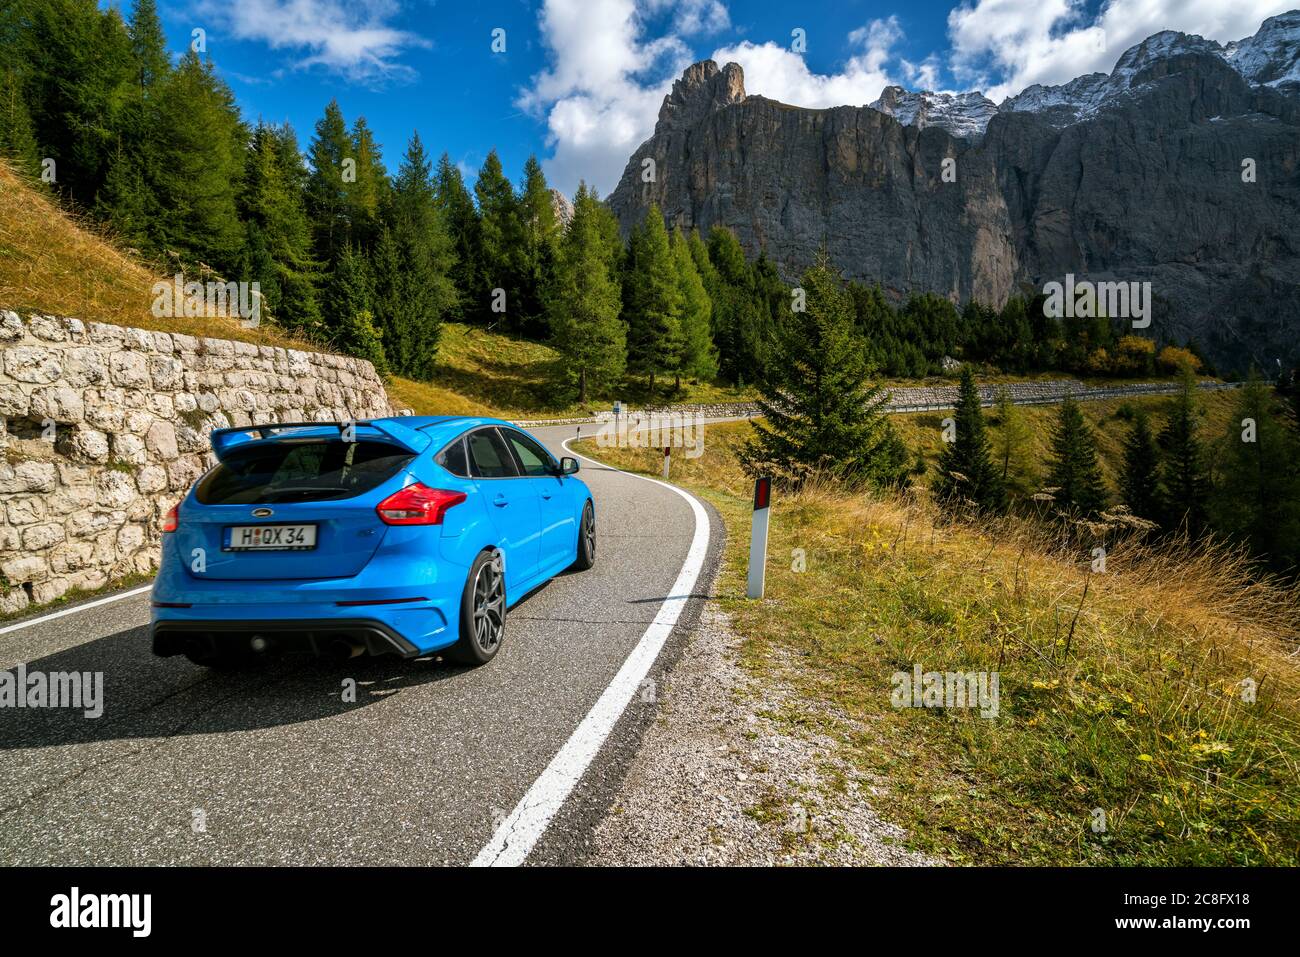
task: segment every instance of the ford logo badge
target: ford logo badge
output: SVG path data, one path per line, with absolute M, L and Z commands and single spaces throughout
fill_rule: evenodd
M 260 518 L 272 516 L 273 512 L 273 509 L 263 507 L 252 510 L 252 516 Z

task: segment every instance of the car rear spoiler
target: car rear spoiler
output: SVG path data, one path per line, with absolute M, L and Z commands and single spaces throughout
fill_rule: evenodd
M 282 434 L 287 431 L 307 429 L 336 429 L 341 436 L 347 428 L 352 427 L 357 437 L 363 437 L 363 430 L 372 430 L 416 455 L 428 448 L 432 440 L 427 434 L 392 421 L 382 419 L 335 422 L 298 422 L 265 424 L 213 430 L 210 434 L 210 442 L 218 460 L 222 460 L 230 450 L 250 442 L 273 440 L 286 437 Z

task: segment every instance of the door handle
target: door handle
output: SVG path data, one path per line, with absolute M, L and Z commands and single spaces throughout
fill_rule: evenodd
M 545 490 L 540 492 L 542 498 L 549 500 L 552 496 L 552 492 Z
M 493 504 L 498 507 L 504 507 L 508 505 L 508 498 L 503 494 L 498 493 L 493 500 Z

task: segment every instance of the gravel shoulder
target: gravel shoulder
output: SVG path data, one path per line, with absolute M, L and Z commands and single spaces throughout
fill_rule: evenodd
M 873 785 L 836 755 L 837 742 L 788 719 L 792 714 L 817 708 L 776 677 L 756 681 L 739 666 L 738 649 L 743 640 L 735 634 L 725 613 L 710 601 L 676 665 L 661 684 L 659 716 L 648 729 L 605 818 L 596 826 L 586 864 L 615 866 L 678 865 L 700 866 L 817 865 L 925 866 L 944 862 L 904 847 L 905 831 L 877 816 L 869 805 Z

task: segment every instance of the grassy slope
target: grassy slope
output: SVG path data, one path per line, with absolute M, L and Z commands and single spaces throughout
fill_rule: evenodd
M 717 506 L 731 532 L 717 593 L 744 638 L 744 664 L 760 677 L 776 673 L 824 705 L 821 731 L 841 742 L 846 754 L 881 784 L 877 806 L 912 832 L 915 845 L 970 863 L 1249 864 L 1300 862 L 1300 670 L 1291 654 L 1300 640 L 1300 595 L 1248 581 L 1241 564 L 1225 553 L 1160 553 L 1135 547 L 1113 548 L 1105 575 L 1087 576 L 1090 555 L 1018 520 L 983 526 L 938 521 L 923 494 L 875 499 L 824 488 L 774 500 L 766 601 L 743 601 L 750 486 L 732 454 L 750 426 L 738 423 L 709 427 L 702 458 L 673 458 L 674 481 L 699 492 Z M 992 722 L 972 711 L 892 708 L 890 676 L 916 662 L 926 670 L 1000 672 L 1001 712 Z M 597 448 L 589 443 L 588 454 L 653 476 L 661 463 L 655 451 Z M 1239 682 L 1248 677 L 1259 683 L 1256 704 L 1242 702 Z M 1106 811 L 1106 831 L 1091 829 L 1097 807 Z M 793 570 L 793 549 L 806 552 L 806 571 Z
M 271 325 L 246 330 L 237 319 L 190 317 L 156 317 L 151 313 L 153 283 L 166 279 L 161 270 L 137 261 L 87 223 L 81 223 L 45 192 L 28 184 L 0 161 L 0 308 L 78 317 L 85 320 L 200 336 L 207 336 L 320 351 L 320 347 L 296 341 Z
M 166 278 L 161 269 L 138 261 L 87 222 L 80 222 L 45 192 L 26 183 L 0 161 L 0 307 L 25 311 L 37 311 L 162 331 L 209 336 L 320 351 L 322 347 L 293 339 L 271 324 L 246 330 L 236 320 L 152 316 L 152 284 Z M 457 324 L 444 326 L 437 371 L 433 383 L 420 383 L 394 377 L 387 388 L 395 404 L 422 414 L 487 414 L 514 417 L 571 415 L 605 408 L 609 403 L 556 403 L 550 400 L 550 382 L 560 361 L 557 352 L 544 345 Z M 656 401 L 694 402 L 737 401 L 751 397 L 749 392 L 687 382 L 680 393 L 670 396 L 662 383 L 656 393 Z M 622 398 L 636 402 L 646 401 L 643 383 L 631 382 Z
M 493 414 L 511 418 L 579 416 L 610 408 L 610 402 L 597 399 L 584 404 L 553 400 L 554 382 L 562 367 L 561 355 L 547 345 L 485 331 L 477 327 L 448 323 L 444 328 L 433 383 L 420 383 L 395 377 L 388 389 L 396 404 L 422 414 Z M 752 390 L 739 390 L 710 384 L 684 381 L 678 393 L 660 379 L 653 399 L 659 403 L 703 403 L 743 401 L 753 397 Z M 644 381 L 629 381 L 620 398 L 638 404 L 648 401 Z

